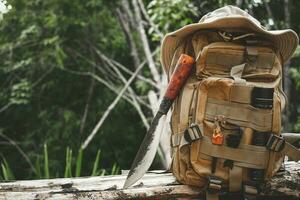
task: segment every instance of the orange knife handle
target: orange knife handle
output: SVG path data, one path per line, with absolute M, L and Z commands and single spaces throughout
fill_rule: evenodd
M 174 71 L 169 82 L 168 86 L 163 99 L 161 103 L 159 111 L 163 113 L 167 113 L 173 102 L 178 95 L 181 89 L 185 83 L 191 72 L 195 62 L 194 58 L 190 56 L 182 53 L 178 60 Z

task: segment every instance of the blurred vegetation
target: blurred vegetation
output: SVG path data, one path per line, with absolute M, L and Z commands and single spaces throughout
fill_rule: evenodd
M 122 1 L 89 0 L 54 0 L 50 1 L 34 0 L 8 0 L 4 2 L 9 10 L 1 15 L 0 26 L 0 147 L 1 156 L 0 161 L 1 166 L 0 179 L 6 180 L 19 179 L 44 178 L 115 174 L 120 172 L 120 169 L 128 169 L 131 163 L 146 130 L 137 113 L 127 102 L 121 101 L 112 112 L 98 134 L 86 150 L 82 151 L 79 146 L 89 134 L 107 107 L 115 99 L 115 94 L 87 76 L 80 76 L 71 71 L 84 72 L 89 71 L 96 72 L 100 69 L 94 69 L 88 61 L 92 60 L 101 63 L 91 51 L 91 44 L 112 58 L 131 67 L 133 62 L 129 56 L 130 50 L 116 17 L 115 10 Z M 212 10 L 224 5 L 236 3 L 238 1 L 222 0 L 203 1 L 197 0 L 144 0 L 144 4 L 152 21 L 163 34 L 177 29 L 187 24 L 198 21 L 201 16 Z M 271 29 L 280 28 L 286 27 L 283 9 L 283 0 L 266 1 L 254 0 L 247 0 L 242 4 L 242 8 L 252 12 L 266 26 Z M 290 120 L 292 127 L 290 131 L 300 131 L 300 48 L 291 61 L 291 72 L 292 78 L 290 104 L 291 115 Z M 300 1 L 290 0 L 291 27 L 299 34 L 300 28 Z M 96 84 L 89 103 L 89 111 L 85 125 L 81 127 L 82 118 L 87 101 L 88 91 L 92 84 Z M 159 37 L 152 27 L 148 27 L 148 35 L 153 49 L 160 45 Z M 133 89 L 145 94 L 150 85 L 137 81 Z M 266 2 L 273 12 L 273 19 L 266 15 Z M 144 68 L 142 74 L 149 74 L 148 69 Z M 138 50 L 142 51 L 142 47 L 138 45 Z

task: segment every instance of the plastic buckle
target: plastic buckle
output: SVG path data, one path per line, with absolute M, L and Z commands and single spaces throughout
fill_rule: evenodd
M 199 125 L 195 124 L 191 124 L 189 128 L 187 128 L 184 132 L 184 139 L 188 142 L 190 143 L 194 141 L 202 138 L 203 136 L 203 134 L 200 129 Z
M 253 185 L 249 185 L 245 184 L 243 186 L 243 191 L 247 194 L 253 195 L 257 195 L 259 192 L 257 186 Z
M 282 136 L 278 136 L 274 134 L 272 134 L 269 139 L 266 146 L 267 149 L 272 151 L 277 152 L 282 151 L 285 146 L 285 140 Z
M 220 193 L 220 192 L 222 188 L 223 180 L 217 177 L 212 176 L 208 176 L 207 191 L 210 193 Z

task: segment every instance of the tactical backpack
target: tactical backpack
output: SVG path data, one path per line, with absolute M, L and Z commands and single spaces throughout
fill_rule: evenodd
M 186 37 L 177 47 L 170 66 L 167 72 L 170 78 L 179 57 L 183 53 L 193 56 L 196 60 L 195 68 L 173 105 L 171 121 L 171 131 L 172 163 L 171 170 L 179 182 L 207 189 L 207 199 L 213 199 L 223 192 L 258 194 L 261 184 L 270 179 L 279 169 L 286 154 L 296 161 L 300 159 L 299 150 L 287 143 L 281 135 L 281 113 L 286 103 L 286 98 L 282 88 L 282 59 L 276 49 L 268 39 L 252 33 L 231 30 L 223 31 L 209 30 L 211 31 L 200 31 Z

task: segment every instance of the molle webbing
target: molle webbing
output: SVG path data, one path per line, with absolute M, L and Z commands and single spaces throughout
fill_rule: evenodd
M 214 157 L 227 159 L 235 161 L 235 165 L 241 167 L 247 167 L 259 169 L 264 169 L 266 168 L 269 156 L 269 150 L 265 147 L 261 147 L 252 145 L 240 144 L 238 148 L 232 148 L 225 145 L 213 145 L 209 137 L 205 136 L 200 136 L 194 139 L 194 141 L 198 139 L 198 142 L 200 142 L 199 155 L 198 153 L 199 159 L 206 159 L 210 157 Z M 173 147 L 180 146 L 178 147 L 191 143 L 185 140 L 184 133 L 180 133 L 172 135 L 172 145 Z
M 229 192 L 238 192 L 242 190 L 242 180 L 243 168 L 236 165 L 235 166 L 234 164 L 232 169 L 230 169 L 229 174 Z
M 221 115 L 226 116 L 226 121 L 233 124 L 243 127 L 249 127 L 255 130 L 264 132 L 272 130 L 272 121 L 273 115 L 271 109 L 258 109 L 246 104 L 242 104 L 208 98 L 206 106 L 205 119 L 213 121 L 216 115 Z
M 208 137 L 205 137 L 199 141 L 201 141 L 200 149 L 199 147 L 199 152 L 206 155 L 214 157 L 227 159 L 247 164 L 249 164 L 252 166 L 256 166 L 257 169 L 262 169 L 266 168 L 268 160 L 269 155 L 269 151 L 264 147 L 257 147 L 259 146 L 241 144 L 238 148 L 233 148 L 223 145 L 213 145 Z
M 232 85 L 230 93 L 230 101 L 238 103 L 251 104 L 251 99 L 253 87 L 249 86 L 240 85 L 236 84 L 235 84 L 233 85 Z

